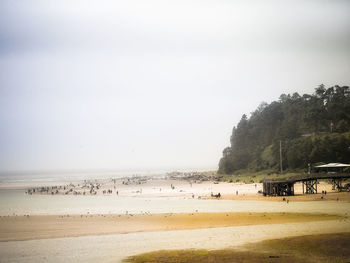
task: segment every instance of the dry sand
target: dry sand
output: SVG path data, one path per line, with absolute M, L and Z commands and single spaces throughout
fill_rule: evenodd
M 185 213 L 180 214 L 157 214 L 135 215 L 96 215 L 52 216 L 13 216 L 0 218 L 0 241 L 13 241 L 37 239 L 67 237 L 73 237 L 89 235 L 119 234 L 123 233 L 140 232 L 147 232 L 171 230 L 179 230 L 222 227 L 252 225 L 277 224 L 297 222 L 304 222 L 342 219 L 347 218 L 342 216 L 298 213 Z
M 333 201 L 346 202 L 350 202 L 350 192 L 329 192 L 325 195 L 320 193 L 316 194 L 309 194 L 307 195 L 297 194 L 293 196 L 284 196 L 286 197 L 278 196 L 264 196 L 260 194 L 243 194 L 245 195 L 226 194 L 222 195 L 220 199 L 223 200 L 236 200 L 267 201 L 274 201 L 278 202 L 287 200 L 295 202 L 316 201 Z M 216 199 L 215 197 L 211 199 Z

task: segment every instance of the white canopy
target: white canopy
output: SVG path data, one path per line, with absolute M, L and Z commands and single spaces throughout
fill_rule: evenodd
M 346 167 L 350 167 L 350 164 L 334 163 L 331 163 L 327 164 L 317 166 L 314 167 L 318 168 L 339 168 Z

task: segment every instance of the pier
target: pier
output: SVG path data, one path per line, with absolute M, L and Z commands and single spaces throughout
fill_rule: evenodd
M 289 196 L 294 195 L 294 184 L 298 182 L 302 182 L 303 194 L 317 194 L 317 188 L 318 180 L 324 180 L 329 179 L 332 183 L 332 189 L 340 191 L 344 190 L 343 183 L 346 180 L 350 178 L 350 174 L 348 173 L 346 174 L 309 174 L 301 178 L 293 179 L 292 178 L 283 180 L 271 179 L 265 179 L 263 182 L 263 193 L 265 197 L 266 195 L 273 196 Z
M 317 188 L 318 180 L 330 180 L 332 184 L 332 190 L 336 190 L 341 191 L 345 189 L 343 185 L 344 181 L 350 178 L 350 173 L 344 173 L 342 168 L 350 167 L 350 164 L 329 163 L 325 165 L 315 166 L 316 170 L 321 170 L 326 169 L 326 172 L 320 173 L 301 174 L 297 176 L 291 178 L 281 179 L 263 179 L 263 196 L 289 196 L 294 195 L 294 184 L 298 182 L 302 183 L 303 194 L 317 194 Z M 335 172 L 336 169 L 340 169 L 342 172 Z

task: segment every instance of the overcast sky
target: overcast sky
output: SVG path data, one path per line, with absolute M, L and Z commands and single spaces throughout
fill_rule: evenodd
M 311 93 L 321 83 L 327 85 L 350 85 L 350 1 L 298 0 L 289 1 L 177 0 L 172 1 L 124 0 L 94 0 L 44 0 L 40 1 L 2 0 L 0 4 L 0 170 L 107 169 L 173 169 L 188 168 L 216 169 L 224 147 L 228 146 L 232 129 L 244 113 L 249 114 L 263 101 L 270 102 L 277 99 L 281 93 Z

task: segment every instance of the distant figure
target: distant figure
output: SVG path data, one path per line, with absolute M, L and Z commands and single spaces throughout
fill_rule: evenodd
M 327 191 L 325 190 L 324 192 L 326 196 L 327 192 Z
M 213 193 L 211 193 L 211 197 L 220 198 L 221 196 L 221 194 L 220 193 L 213 195 Z
M 257 188 L 257 184 L 255 184 L 255 188 Z
M 119 194 L 118 190 L 117 192 L 116 192 L 118 196 Z
M 287 205 L 289 203 L 289 199 L 287 199 L 286 203 L 287 201 Z
M 236 195 L 238 195 L 238 191 L 236 191 Z

